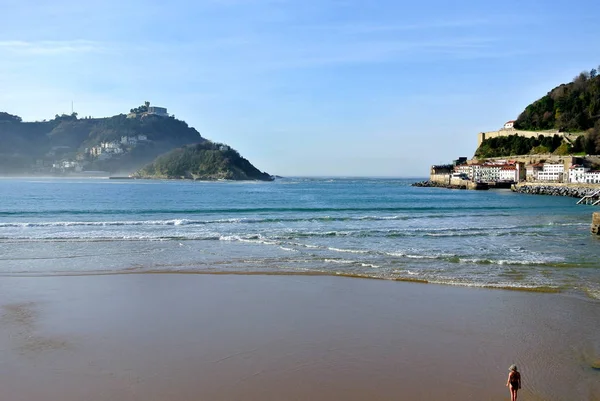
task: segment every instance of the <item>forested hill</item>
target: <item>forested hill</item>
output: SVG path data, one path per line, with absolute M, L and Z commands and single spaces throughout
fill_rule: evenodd
M 147 111 L 135 109 L 139 113 L 121 114 L 105 118 L 78 118 L 77 114 L 57 116 L 50 121 L 22 122 L 20 117 L 0 112 L 0 175 L 60 173 L 91 170 L 99 170 L 122 173 L 135 171 L 158 156 L 176 147 L 205 141 L 199 132 L 183 121 L 167 115 L 160 116 L 149 113 Z
M 273 179 L 268 173 L 262 172 L 255 167 L 246 159 L 240 156 L 238 152 L 226 145 L 206 141 L 200 144 L 190 145 L 173 150 L 166 154 L 159 157 L 153 162 L 136 172 L 133 176 L 141 178 L 181 179 L 214 180 L 224 179 L 229 180 L 258 180 L 269 181 Z
M 556 129 L 568 132 L 581 132 L 593 128 L 600 119 L 600 76 L 595 68 L 588 72 L 582 72 L 570 83 L 561 85 L 553 89 L 545 96 L 526 107 L 515 122 L 515 128 L 525 130 L 541 130 Z

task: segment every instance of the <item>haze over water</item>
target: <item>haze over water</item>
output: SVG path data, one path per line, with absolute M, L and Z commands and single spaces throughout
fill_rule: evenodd
M 445 284 L 554 291 L 600 300 L 600 249 L 597 239 L 590 234 L 592 206 L 575 206 L 575 198 L 522 195 L 503 190 L 482 192 L 410 187 L 414 179 L 338 178 L 287 178 L 268 183 L 248 182 L 126 181 L 99 179 L 31 179 L 0 179 L 0 275 L 41 275 L 167 272 L 214 273 L 324 274 L 421 281 Z

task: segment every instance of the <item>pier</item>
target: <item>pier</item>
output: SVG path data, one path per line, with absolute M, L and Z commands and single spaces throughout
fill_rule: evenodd
M 578 204 L 584 204 L 599 205 L 600 203 L 600 190 L 597 190 L 591 194 L 583 196 L 577 203 Z

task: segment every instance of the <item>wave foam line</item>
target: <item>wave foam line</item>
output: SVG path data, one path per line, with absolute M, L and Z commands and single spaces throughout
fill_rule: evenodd
M 337 217 L 325 216 L 320 216 L 316 217 L 296 218 L 235 218 L 208 220 L 178 219 L 156 220 L 134 220 L 112 221 L 65 221 L 43 222 L 16 222 L 0 223 L 0 228 L 19 228 L 42 227 L 68 227 L 89 226 L 93 227 L 116 226 L 178 226 L 220 224 L 250 224 L 312 222 L 356 221 L 383 221 L 404 220 L 427 217 L 431 218 L 434 216 L 360 216 L 356 217 L 350 216 Z
M 316 208 L 295 208 L 291 207 L 279 208 L 241 208 L 207 209 L 108 209 L 100 211 L 95 211 L 76 209 L 61 209 L 40 211 L 38 210 L 24 210 L 4 211 L 0 212 L 0 216 L 13 216 L 17 215 L 28 216 L 69 215 L 122 215 L 133 214 L 137 215 L 160 214 L 186 214 L 190 215 L 201 214 L 207 215 L 222 214 L 251 213 L 284 213 L 288 212 L 297 213 L 330 212 L 413 212 L 429 211 L 444 212 L 457 212 L 457 207 L 433 206 L 414 206 L 378 207 L 374 206 L 372 207 L 356 207 L 336 208 L 332 207 Z M 508 211 L 515 208 L 500 206 L 481 206 L 474 205 L 463 208 L 470 211 L 477 210 L 506 210 Z

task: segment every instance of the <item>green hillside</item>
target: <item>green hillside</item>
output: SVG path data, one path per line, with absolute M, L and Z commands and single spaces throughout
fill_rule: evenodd
M 184 146 L 159 157 L 155 161 L 136 172 L 133 176 L 140 178 L 192 179 L 205 180 L 217 180 L 221 179 L 234 180 L 260 180 L 269 181 L 273 178 L 268 174 L 257 169 L 237 152 L 226 145 L 206 141 L 200 144 Z
M 571 138 L 568 142 L 560 135 L 527 138 L 516 135 L 511 135 L 489 138 L 483 141 L 475 153 L 475 157 L 479 158 L 539 154 L 554 154 L 558 155 L 581 154 L 595 155 L 600 154 L 600 76 L 595 68 L 588 72 L 582 72 L 570 83 L 561 85 L 551 90 L 547 95 L 527 106 L 515 122 L 515 128 L 520 130 L 533 131 L 555 130 L 559 132 L 585 132 L 575 140 Z
M 600 118 L 600 76 L 595 68 L 588 72 L 583 72 L 570 83 L 561 85 L 553 89 L 540 99 L 527 106 L 515 122 L 515 128 L 525 130 L 541 130 L 556 129 L 569 132 L 581 132 L 593 128 L 598 122 Z
M 78 118 L 77 114 L 57 116 L 53 120 L 37 122 L 22 122 L 20 117 L 0 112 L 0 175 L 42 173 L 63 173 L 77 166 L 78 171 L 99 170 L 111 172 L 133 172 L 163 153 L 186 144 L 199 143 L 206 141 L 198 131 L 172 116 L 160 116 L 142 112 L 135 115 L 120 114 L 115 116 L 103 118 Z M 102 144 L 113 149 L 100 149 Z M 95 147 L 99 149 L 97 155 L 93 153 Z M 105 156 L 99 155 L 102 150 Z M 55 167 L 64 165 L 69 167 Z

